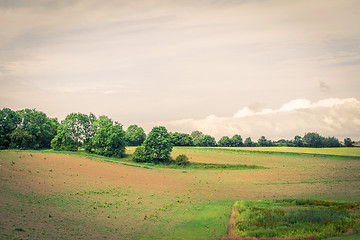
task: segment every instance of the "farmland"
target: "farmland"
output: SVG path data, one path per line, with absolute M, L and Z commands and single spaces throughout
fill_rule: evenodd
M 234 202 L 250 200 L 268 200 L 289 198 L 346 201 L 360 201 L 360 154 L 358 148 L 320 149 L 310 149 L 296 148 L 297 152 L 289 148 L 232 148 L 228 149 L 210 148 L 175 147 L 172 153 L 173 158 L 180 154 L 186 154 L 191 162 L 201 163 L 254 165 L 264 168 L 238 170 L 226 169 L 211 169 L 175 168 L 132 163 L 129 155 L 134 152 L 134 148 L 127 148 L 128 157 L 123 159 L 109 158 L 77 153 L 46 151 L 0 151 L 0 157 L 0 239 L 98 239 L 102 238 L 117 239 L 220 239 L 227 235 L 227 225 Z

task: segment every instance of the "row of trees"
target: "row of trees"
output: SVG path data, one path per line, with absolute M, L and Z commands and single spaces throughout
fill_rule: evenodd
M 9 108 L 5 108 L 0 111 L 0 149 L 12 148 L 27 149 L 31 149 L 52 148 L 56 150 L 66 150 L 75 151 L 80 148 L 87 151 L 107 156 L 123 156 L 125 151 L 125 146 L 149 146 L 149 136 L 156 134 L 151 131 L 148 137 L 142 128 L 135 125 L 129 126 L 125 132 L 122 125 L 106 116 L 101 116 L 97 118 L 94 114 L 70 113 L 60 124 L 56 118 L 48 118 L 45 113 L 32 109 L 26 109 L 18 111 L 13 111 Z M 255 142 L 249 137 L 244 141 L 240 135 L 235 135 L 231 137 L 224 136 L 217 143 L 214 137 L 206 135 L 199 131 L 194 131 L 190 134 L 176 132 L 172 133 L 167 132 L 166 128 L 162 127 L 156 133 L 166 137 L 166 141 L 173 146 L 232 147 L 277 146 L 312 147 L 318 148 L 323 147 L 337 147 L 342 146 L 336 137 L 324 137 L 316 133 L 306 133 L 303 137 L 297 136 L 292 140 L 288 140 L 282 139 L 275 142 L 267 139 L 264 135 Z M 344 145 L 348 147 L 354 145 L 350 138 L 344 139 Z M 153 153 L 154 159 L 162 159 L 159 154 Z M 145 150 L 149 153 L 149 147 Z

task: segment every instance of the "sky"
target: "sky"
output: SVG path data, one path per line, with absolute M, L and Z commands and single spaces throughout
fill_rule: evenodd
M 190 133 L 196 129 L 215 137 L 239 135 L 256 139 L 263 135 L 272 140 L 284 138 L 289 139 L 313 130 L 325 136 L 348 137 L 360 140 L 360 0 L 207 0 L 191 1 L 149 0 L 145 1 L 129 0 L 30 0 L 0 0 L 0 108 L 6 107 L 16 110 L 27 108 L 35 108 L 61 120 L 71 112 L 92 113 L 98 116 L 105 115 L 123 124 L 125 129 L 132 124 L 137 124 L 149 132 L 153 126 L 164 125 L 170 131 Z

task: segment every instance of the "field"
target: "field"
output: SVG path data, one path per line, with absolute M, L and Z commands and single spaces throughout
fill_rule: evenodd
M 163 167 L 155 165 L 141 165 L 131 162 L 130 157 L 123 159 L 113 159 L 78 153 L 59 153 L 51 151 L 0 151 L 0 239 L 98 239 L 102 238 L 115 239 L 220 239 L 228 235 L 228 223 L 233 204 L 238 201 L 257 200 L 269 200 L 289 198 L 352 202 L 360 200 L 360 154 L 357 148 L 349 148 L 333 149 L 322 152 L 300 152 L 300 154 L 289 152 L 289 148 L 278 149 L 270 154 L 265 148 L 239 149 L 197 148 L 178 147 L 173 149 L 172 158 L 185 153 L 192 162 L 220 164 L 240 164 L 261 166 L 266 168 L 241 170 L 221 169 L 204 169 Z M 341 237 L 345 239 L 359 239 L 359 234 Z M 128 148 L 126 153 L 131 154 L 135 148 Z M 296 148 L 302 151 L 307 149 Z

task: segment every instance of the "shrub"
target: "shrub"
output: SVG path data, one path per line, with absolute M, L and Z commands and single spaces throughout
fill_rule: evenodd
M 186 166 L 190 165 L 190 161 L 189 161 L 187 156 L 183 154 L 179 155 L 178 155 L 175 160 L 176 165 L 182 166 Z
M 144 146 L 143 145 L 137 148 L 136 149 L 133 155 L 132 156 L 133 161 L 138 162 L 151 162 L 151 158 L 150 156 L 146 151 Z

